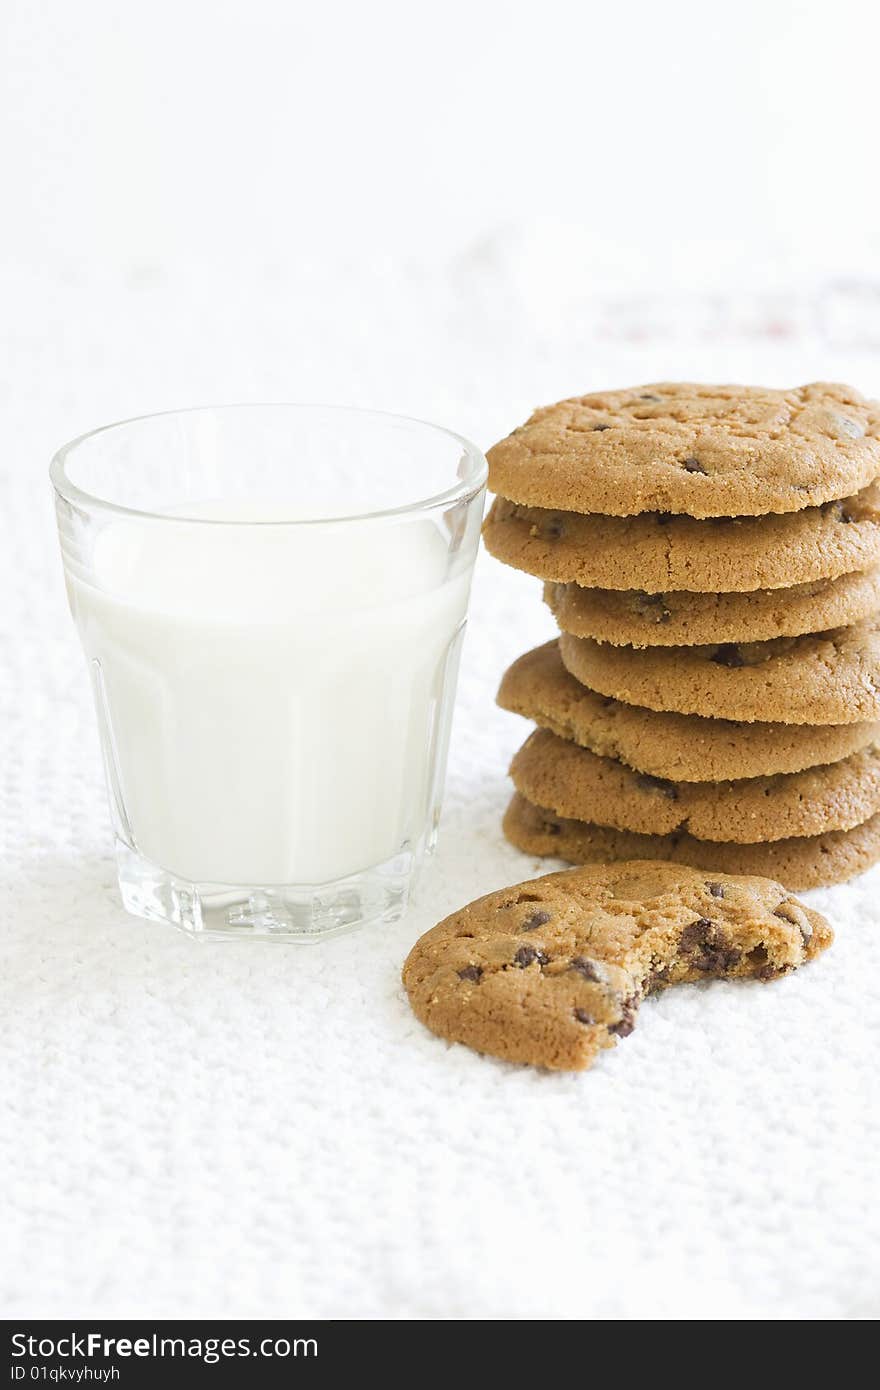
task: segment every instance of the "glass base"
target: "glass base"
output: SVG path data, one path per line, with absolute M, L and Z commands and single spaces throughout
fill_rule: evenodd
M 118 838 L 116 852 L 119 885 L 125 909 L 135 916 L 171 924 L 195 939 L 316 942 L 372 923 L 396 921 L 405 913 L 423 855 L 432 848 L 430 840 L 412 849 L 406 849 L 392 859 L 344 879 L 318 885 L 241 886 L 190 882 L 158 867 Z

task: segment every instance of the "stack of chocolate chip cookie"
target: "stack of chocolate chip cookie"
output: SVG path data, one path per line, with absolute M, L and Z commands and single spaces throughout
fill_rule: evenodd
M 580 397 L 541 410 L 490 451 L 490 485 L 497 496 L 484 528 L 486 546 L 500 560 L 539 577 L 561 631 L 559 639 L 524 655 L 504 674 L 498 702 L 539 725 L 514 758 L 511 771 L 516 791 L 503 823 L 507 838 L 524 851 L 579 863 L 656 858 L 724 872 L 768 875 L 795 889 L 842 881 L 880 860 L 880 405 L 846 386 L 819 383 L 792 390 L 665 383 Z

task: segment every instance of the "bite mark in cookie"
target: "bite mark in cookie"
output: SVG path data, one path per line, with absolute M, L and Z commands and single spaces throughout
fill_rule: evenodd
M 549 918 L 534 945 L 523 947 L 521 933 L 531 909 L 515 900 L 516 890 L 501 890 L 466 906 L 424 935 L 412 948 L 402 974 L 413 1011 L 435 1034 L 499 1057 L 555 1069 L 584 1069 L 599 1052 L 632 1033 L 644 995 L 675 984 L 715 977 L 769 980 L 785 974 L 819 954 L 832 940 L 831 928 L 819 913 L 795 902 L 781 885 L 766 879 L 714 875 L 710 880 L 697 870 L 666 863 L 636 861 L 552 874 L 521 886 L 540 899 Z

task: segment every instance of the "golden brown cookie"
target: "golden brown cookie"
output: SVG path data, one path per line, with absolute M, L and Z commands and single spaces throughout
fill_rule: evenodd
M 559 640 L 560 655 L 569 672 L 591 688 L 621 701 L 654 709 L 744 721 L 768 720 L 798 724 L 842 724 L 880 718 L 880 619 L 874 618 L 829 632 L 761 642 L 644 649 L 617 647 L 562 633 Z
M 599 1052 L 632 1032 L 640 1002 L 647 993 L 676 984 L 716 977 L 774 980 L 817 956 L 834 938 L 822 915 L 796 901 L 779 884 L 762 878 L 704 874 L 673 864 L 630 862 L 552 874 L 493 893 L 451 915 L 416 941 L 403 968 L 403 980 L 415 1015 L 438 1036 L 505 1059 L 556 1069 L 584 1069 Z
M 664 594 L 587 588 L 572 584 L 544 583 L 544 597 L 562 630 L 602 642 L 639 647 L 709 644 L 715 642 L 749 642 L 821 631 L 859 621 L 880 609 L 880 566 L 872 570 L 785 588 L 742 593 L 717 593 L 669 592 Z
M 500 561 L 543 579 L 587 587 L 664 593 L 670 591 L 724 593 L 788 587 L 875 567 L 880 561 L 880 486 L 873 484 L 854 496 L 788 515 L 708 520 L 652 512 L 629 518 L 592 515 L 522 506 L 502 496 L 496 498 L 482 529 L 486 548 Z
M 665 779 L 689 781 L 718 781 L 800 771 L 806 768 L 838 761 L 880 739 L 880 721 L 840 725 L 811 726 L 760 722 L 748 723 L 643 709 L 603 696 L 581 684 L 564 668 L 556 640 L 525 653 L 505 672 L 497 698 L 501 706 L 603 756 L 617 759 L 635 769 Z
M 644 834 L 664 835 L 683 830 L 701 840 L 744 843 L 765 842 L 853 828 L 880 811 L 880 750 L 874 745 L 837 763 L 792 774 L 714 782 L 673 781 L 639 773 L 613 759 L 601 757 L 546 730 L 536 730 L 515 755 L 509 771 L 516 789 L 532 803 L 552 809 L 557 815 Z
M 880 406 L 844 384 L 816 383 L 788 390 L 744 386 L 661 383 L 571 398 L 535 411 L 528 421 L 489 450 L 489 489 L 522 504 L 620 516 L 656 511 L 683 513 L 699 518 L 793 512 L 844 496 L 864 486 L 880 474 Z
M 852 830 L 831 832 L 815 837 L 794 838 L 750 845 L 703 841 L 680 831 L 666 836 L 643 835 L 556 816 L 552 811 L 534 805 L 515 792 L 503 820 L 503 832 L 511 843 L 526 854 L 556 858 L 575 863 L 605 863 L 634 858 L 657 859 L 692 865 L 704 871 L 770 875 L 795 891 L 841 883 L 863 872 L 880 859 L 880 813 Z

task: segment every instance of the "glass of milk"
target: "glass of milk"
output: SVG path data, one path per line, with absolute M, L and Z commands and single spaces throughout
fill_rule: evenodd
M 403 914 L 420 862 L 435 845 L 459 658 L 484 502 L 487 466 L 479 449 L 452 432 L 418 421 L 365 411 L 314 406 L 268 405 L 182 411 L 127 421 L 86 434 L 58 451 L 51 468 L 68 596 L 90 670 L 104 758 L 123 901 L 129 912 L 214 938 L 311 939 Z

